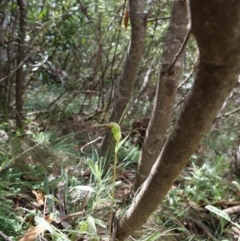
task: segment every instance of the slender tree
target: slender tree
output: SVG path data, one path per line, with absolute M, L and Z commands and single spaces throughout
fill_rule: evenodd
M 113 228 L 117 229 L 116 236 L 119 241 L 123 240 L 130 234 L 140 227 L 163 200 L 170 189 L 173 182 L 187 163 L 191 155 L 195 150 L 204 134 L 209 130 L 213 121 L 224 102 L 226 98 L 237 84 L 238 77 L 240 73 L 240 31 L 239 27 L 240 17 L 240 1 L 209 0 L 190 0 L 190 7 L 192 31 L 197 41 L 200 53 L 199 64 L 194 83 L 189 93 L 185 99 L 181 112 L 167 140 L 148 177 L 140 190 L 135 197 L 131 206 Z
M 177 90 L 178 80 L 181 74 L 183 63 L 183 57 L 181 53 L 187 41 L 188 32 L 187 27 L 188 20 L 187 17 L 187 9 L 185 1 L 174 0 L 170 23 L 167 34 L 166 34 L 164 51 L 162 56 L 162 60 L 160 66 L 160 71 L 155 100 L 155 103 L 152 115 L 143 146 L 141 152 L 135 186 L 135 190 L 139 188 L 145 180 L 150 172 L 151 169 L 159 154 L 162 147 L 171 118 Z
M 146 13 L 144 13 L 145 5 L 145 0 L 129 0 L 129 9 L 131 28 L 131 39 L 125 62 L 122 73 L 118 82 L 115 93 L 115 100 L 113 110 L 110 119 L 111 122 L 116 122 L 120 123 L 123 117 L 125 110 L 130 99 L 132 94 L 135 81 L 136 81 L 139 68 L 143 54 L 146 31 L 147 19 Z M 103 150 L 107 149 L 109 143 L 110 135 L 106 135 L 103 145 Z
M 18 128 L 22 127 L 23 115 L 23 92 L 24 74 L 23 65 L 25 54 L 24 48 L 25 44 L 26 30 L 26 22 L 27 10 L 25 0 L 17 0 L 17 3 L 19 7 L 20 11 L 19 31 L 18 40 L 17 61 L 17 69 L 18 67 L 16 74 L 16 120 Z

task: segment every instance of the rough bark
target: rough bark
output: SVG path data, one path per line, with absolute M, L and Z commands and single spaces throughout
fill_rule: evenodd
M 16 72 L 16 98 L 15 96 L 16 102 L 16 119 L 17 125 L 20 129 L 22 127 L 23 115 L 23 88 L 24 76 L 23 63 L 25 55 L 24 47 L 25 43 L 26 31 L 26 19 L 27 13 L 25 0 L 17 0 L 17 1 L 20 11 L 19 33 L 18 40 L 17 61 L 17 66 L 20 66 Z
M 145 9 L 144 0 L 129 0 L 130 19 L 131 25 L 131 40 L 129 48 L 123 70 L 119 80 L 118 86 L 115 92 L 115 101 L 112 113 L 110 119 L 111 122 L 115 122 L 120 123 L 123 116 L 128 103 L 132 94 L 135 81 L 136 81 L 139 68 L 143 54 L 144 46 L 146 31 L 147 17 L 144 11 Z M 106 135 L 103 145 L 104 152 L 109 143 L 110 135 Z
M 1 20 L 0 27 L 0 79 L 2 79 L 4 75 L 4 69 L 6 61 L 7 56 L 6 51 L 4 48 L 4 44 L 5 34 L 6 25 L 4 17 L 5 13 L 5 8 L 6 2 L 2 1 L 1 3 L 0 1 L 0 22 Z M 4 82 L 0 81 L 0 102 L 1 106 L 0 108 L 3 108 L 4 104 L 4 90 L 3 83 Z
M 178 80 L 181 73 L 183 63 L 183 59 L 182 55 L 176 56 L 183 47 L 188 32 L 187 27 L 188 22 L 186 2 L 181 0 L 175 0 L 173 6 L 169 28 L 166 35 L 165 46 L 160 66 L 161 69 L 158 83 L 153 111 L 147 131 L 143 147 L 142 148 L 139 162 L 138 171 L 136 176 L 135 189 L 136 190 L 140 187 L 147 177 L 161 150 L 171 118 L 177 91 Z M 174 66 L 171 65 L 176 57 L 179 57 Z
M 214 0 L 210 1 L 206 0 L 191 0 L 190 4 L 192 24 L 192 31 L 196 38 L 199 47 L 200 55 L 200 60 L 194 84 L 191 90 L 185 99 L 182 111 L 161 152 L 149 175 L 138 194 L 134 199 L 132 204 L 125 214 L 119 221 L 116 237 L 121 241 L 125 239 L 130 234 L 141 226 L 162 201 L 171 187 L 173 182 L 185 166 L 203 136 L 208 130 L 222 105 L 225 99 L 236 85 L 240 70 L 240 31 L 239 27 L 240 19 L 240 1 L 234 0 Z

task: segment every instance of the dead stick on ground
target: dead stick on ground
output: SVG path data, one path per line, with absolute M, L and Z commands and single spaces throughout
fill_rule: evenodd
M 12 239 L 10 238 L 2 232 L 0 230 L 0 236 L 4 238 L 4 240 L 8 241 L 12 241 Z

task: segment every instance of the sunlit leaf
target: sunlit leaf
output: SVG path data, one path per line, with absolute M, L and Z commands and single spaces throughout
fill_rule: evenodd
M 218 215 L 219 216 L 220 216 L 228 221 L 231 221 L 231 219 L 228 215 L 228 214 L 221 210 L 213 206 L 209 205 L 208 204 L 205 208 L 214 213 Z
M 239 191 L 240 189 L 240 184 L 238 182 L 234 181 L 232 182 L 238 189 Z
M 106 228 L 106 223 L 103 221 L 99 219 L 96 219 L 95 217 L 95 223 L 99 226 L 103 228 Z
M 87 220 L 88 224 L 88 232 L 92 234 L 97 234 L 97 228 L 96 227 L 94 218 L 92 216 L 88 216 Z
M 88 231 L 88 223 L 85 221 L 83 221 L 79 223 L 79 226 L 80 232 L 84 232 L 83 233 Z
M 43 227 L 44 227 L 44 229 L 48 230 L 52 235 L 54 231 L 53 230 L 52 226 L 50 224 L 51 221 L 49 219 L 48 221 L 45 219 L 41 217 L 37 216 L 35 216 L 35 221 L 40 225 Z
M 89 186 L 85 186 L 79 185 L 78 186 L 74 186 L 73 189 L 83 190 L 84 191 L 95 192 L 93 188 Z

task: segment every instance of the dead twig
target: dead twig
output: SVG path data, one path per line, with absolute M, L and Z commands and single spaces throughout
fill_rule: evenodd
M 168 20 L 171 18 L 169 17 L 158 17 L 156 18 L 151 18 L 147 19 L 147 22 L 149 22 L 161 20 Z
M 236 108 L 236 109 L 225 114 L 221 116 L 215 118 L 215 120 L 220 119 L 222 119 L 227 117 L 239 111 L 240 111 L 240 107 L 238 108 Z
M 94 140 L 89 142 L 81 147 L 80 149 L 82 153 L 85 153 L 84 150 L 85 147 L 96 142 L 97 141 L 103 138 L 104 137 L 99 136 L 101 137 L 99 137 Z
M 12 239 L 10 238 L 2 232 L 0 230 L 0 235 L 4 240 L 8 241 L 12 241 Z
M 78 216 L 83 216 L 85 214 L 85 210 L 83 211 L 82 211 L 66 215 L 62 216 L 56 220 L 54 221 L 58 224 L 62 222 L 67 219 Z
M 188 41 L 190 37 L 190 33 L 191 31 L 189 30 L 186 35 L 182 45 L 178 52 L 175 56 L 169 68 L 168 67 L 168 71 L 170 74 L 177 61 L 181 55 L 185 48 Z

